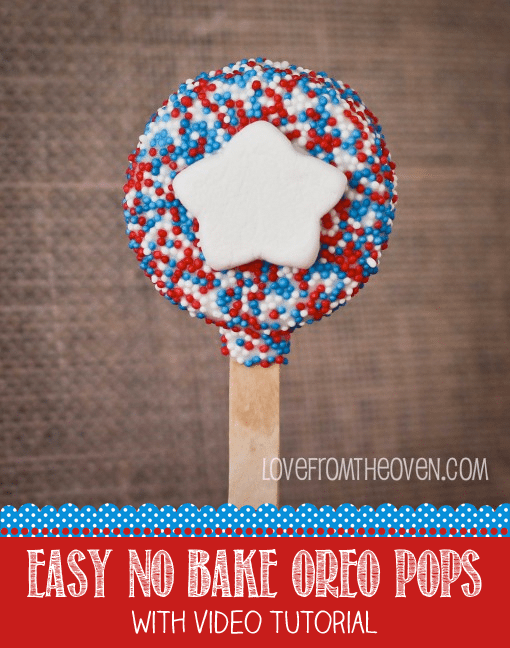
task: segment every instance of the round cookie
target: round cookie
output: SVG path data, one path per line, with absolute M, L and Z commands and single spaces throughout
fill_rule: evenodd
M 324 73 L 258 58 L 244 60 L 207 74 L 203 73 L 181 85 L 150 119 L 136 149 L 129 157 L 124 207 L 129 243 L 145 273 L 164 297 L 192 315 L 221 328 L 222 353 L 248 366 L 258 364 L 267 367 L 274 363 L 287 363 L 291 331 L 329 315 L 352 298 L 377 271 L 382 249 L 386 249 L 396 201 L 394 166 L 377 120 L 348 85 L 330 78 Z M 321 218 L 319 253 L 309 268 L 273 264 L 261 259 L 231 269 L 215 270 L 208 265 L 200 246 L 199 222 L 176 197 L 172 184 L 178 173 L 202 159 L 221 151 L 243 128 L 256 121 L 266 121 L 283 133 L 298 149 L 341 170 L 348 180 L 345 192 L 337 204 Z

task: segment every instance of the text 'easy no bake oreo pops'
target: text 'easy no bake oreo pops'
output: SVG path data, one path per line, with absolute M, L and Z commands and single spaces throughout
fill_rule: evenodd
M 276 482 L 262 482 L 262 459 L 279 456 L 278 366 L 287 363 L 291 331 L 330 315 L 354 296 L 377 270 L 382 250 L 387 246 L 396 200 L 394 166 L 376 118 L 348 85 L 304 68 L 259 58 L 247 59 L 184 82 L 150 119 L 135 151 L 129 156 L 124 210 L 130 244 L 142 268 L 161 295 L 191 315 L 220 327 L 222 353 L 231 357 L 230 394 L 230 479 L 229 500 L 237 505 L 277 501 Z

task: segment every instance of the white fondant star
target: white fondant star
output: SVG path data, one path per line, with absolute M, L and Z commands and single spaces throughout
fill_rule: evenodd
M 225 270 L 260 259 L 279 265 L 308 268 L 315 262 L 320 248 L 320 219 L 342 198 L 347 182 L 345 175 L 338 169 L 293 146 L 282 132 L 267 122 L 259 121 L 251 124 L 237 134 L 216 153 L 193 164 L 179 173 L 173 181 L 175 195 L 199 222 L 200 244 L 207 263 L 215 270 Z

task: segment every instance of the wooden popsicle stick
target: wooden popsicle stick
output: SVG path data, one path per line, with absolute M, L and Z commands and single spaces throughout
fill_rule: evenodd
M 247 367 L 231 359 L 230 364 L 229 395 L 229 488 L 228 501 L 238 507 L 250 505 L 256 508 L 265 502 L 279 505 L 278 490 L 279 481 L 263 479 L 263 462 L 265 458 L 266 472 L 266 479 L 269 474 L 268 469 L 272 459 L 279 456 L 279 365 L 272 365 L 267 368 L 257 366 Z

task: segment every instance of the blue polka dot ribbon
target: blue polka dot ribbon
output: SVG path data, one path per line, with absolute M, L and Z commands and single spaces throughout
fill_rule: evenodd
M 448 506 L 437 508 L 427 503 L 414 509 L 409 506 L 397 507 L 386 503 L 376 508 L 364 506 L 359 509 L 349 503 L 336 508 L 329 506 L 319 508 L 306 503 L 295 509 L 289 506 L 276 507 L 267 503 L 256 509 L 247 505 L 239 509 L 230 503 L 216 508 L 209 506 L 197 507 L 191 504 L 184 504 L 177 509 L 171 506 L 158 507 L 148 503 L 137 509 L 131 506 L 119 508 L 112 504 L 105 504 L 97 509 L 91 506 L 80 508 L 72 504 L 66 504 L 58 508 L 46 506 L 41 509 L 32 504 L 26 504 L 17 509 L 11 505 L 0 509 L 0 537 L 138 537 L 142 536 L 205 537 L 317 537 L 325 536 L 406 537 L 502 537 L 510 535 L 510 504 L 503 504 L 495 509 L 485 505 L 478 509 L 470 504 L 464 504 L 455 509 Z

